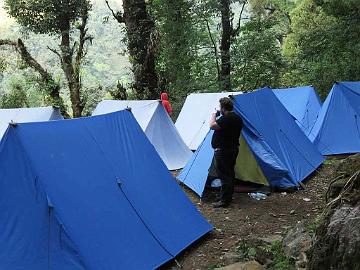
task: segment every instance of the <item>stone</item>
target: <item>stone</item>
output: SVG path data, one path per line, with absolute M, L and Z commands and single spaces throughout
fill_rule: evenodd
M 294 229 L 290 230 L 284 239 L 283 242 L 284 251 L 287 257 L 292 258 L 295 260 L 299 260 L 301 254 L 306 252 L 311 248 L 312 240 L 310 235 L 306 230 L 304 221 L 297 224 L 297 225 Z
M 242 258 L 241 254 L 240 254 L 233 252 L 226 252 L 223 256 L 223 263 L 226 265 L 233 264 L 240 261 Z
M 255 261 L 250 261 L 248 262 L 239 262 L 234 264 L 219 268 L 217 268 L 215 269 L 222 270 L 264 270 L 264 268 L 262 265 Z
M 307 265 L 308 261 L 306 253 L 302 252 L 299 257 L 298 259 L 299 260 L 295 262 L 295 269 L 298 270 L 306 270 Z
M 309 268 L 310 270 L 327 269 L 344 269 L 349 270 L 356 269 L 360 269 L 360 203 L 356 206 L 344 205 L 335 210 L 327 224 L 322 225 L 323 227 L 316 236 L 314 245 L 312 249 L 309 253 L 310 257 Z M 316 248 L 320 246 L 323 247 L 322 249 Z M 359 178 L 359 184 L 360 182 L 360 176 Z
M 261 243 L 268 244 L 272 244 L 274 242 L 278 242 L 278 241 L 282 242 L 283 238 L 281 235 L 270 235 L 270 236 L 258 238 L 258 239 Z

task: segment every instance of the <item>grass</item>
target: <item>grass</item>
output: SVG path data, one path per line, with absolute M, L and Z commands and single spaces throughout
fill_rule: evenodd
M 287 270 L 294 269 L 294 262 L 290 259 L 286 257 L 282 244 L 280 241 L 276 241 L 271 244 L 266 246 L 265 247 L 264 249 L 269 253 L 273 255 L 273 261 L 269 266 L 267 269 L 274 270 Z
M 254 260 L 256 257 L 256 249 L 247 244 L 246 242 L 242 241 L 243 242 L 240 242 L 238 246 L 236 246 L 235 250 L 238 254 L 239 252 L 245 260 Z

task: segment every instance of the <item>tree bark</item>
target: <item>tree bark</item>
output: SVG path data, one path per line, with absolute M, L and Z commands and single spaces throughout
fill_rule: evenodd
M 82 87 L 81 82 L 80 69 L 83 59 L 85 55 L 85 42 L 92 39 L 92 37 L 87 35 L 87 30 L 86 26 L 88 18 L 88 9 L 84 8 L 83 14 L 81 18 L 81 22 L 78 28 L 79 32 L 80 32 L 78 44 L 76 42 L 72 47 L 70 40 L 70 21 L 68 18 L 64 18 L 61 33 L 61 44 L 60 46 L 61 50 L 60 54 L 53 50 L 56 54 L 57 53 L 61 60 L 61 65 L 65 75 L 68 85 L 70 93 L 70 98 L 72 106 L 73 118 L 82 117 L 82 112 L 84 108 L 84 103 L 81 97 L 81 89 Z M 76 47 L 76 54 L 74 58 L 75 49 Z
M 18 41 L 4 40 L 0 40 L 0 46 L 3 45 L 13 46 L 20 55 L 22 60 L 31 68 L 40 74 L 42 83 L 48 88 L 48 93 L 51 99 L 51 104 L 60 108 L 62 114 L 65 118 L 69 118 L 69 114 L 68 114 L 65 106 L 63 100 L 60 95 L 60 85 L 57 83 L 55 81 L 45 68 L 42 67 L 37 60 L 33 58 L 31 54 L 28 51 L 21 39 L 16 40 Z
M 230 55 L 231 37 L 233 29 L 232 30 L 230 15 L 230 0 L 220 0 L 221 8 L 222 33 L 220 49 L 221 57 L 220 85 L 223 91 L 230 91 L 231 88 L 230 75 L 231 70 Z
M 145 0 L 124 0 L 123 5 L 124 13 L 119 12 L 115 13 L 110 7 L 107 1 L 106 2 L 113 15 L 119 23 L 124 23 L 126 27 L 128 42 L 128 49 L 132 64 L 132 68 L 134 76 L 134 90 L 136 91 L 137 97 L 141 99 L 152 98 L 158 98 L 158 76 L 156 71 L 155 60 L 156 39 L 155 36 L 155 25 L 147 11 Z
M 65 17 L 63 21 L 64 24 L 61 33 L 61 46 L 60 44 L 61 54 L 60 56 L 61 60 L 61 65 L 65 75 L 68 85 L 70 93 L 70 98 L 72 106 L 73 116 L 74 118 L 81 117 L 83 106 L 81 102 L 80 93 L 80 78 L 79 74 L 76 74 L 75 70 L 72 63 L 74 51 L 70 44 L 70 22 Z

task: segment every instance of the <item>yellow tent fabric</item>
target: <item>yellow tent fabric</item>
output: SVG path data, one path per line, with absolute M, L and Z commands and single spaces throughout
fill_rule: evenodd
M 240 140 L 239 153 L 237 159 L 235 169 L 235 174 L 236 178 L 241 180 L 260 184 L 264 185 L 269 186 L 269 184 L 254 156 L 243 136 L 241 135 Z

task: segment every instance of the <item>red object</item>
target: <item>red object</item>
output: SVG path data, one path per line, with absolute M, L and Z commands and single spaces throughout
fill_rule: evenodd
M 172 108 L 170 102 L 168 100 L 168 94 L 164 92 L 162 93 L 161 94 L 161 100 L 162 104 L 169 115 L 173 114 L 172 113 Z

